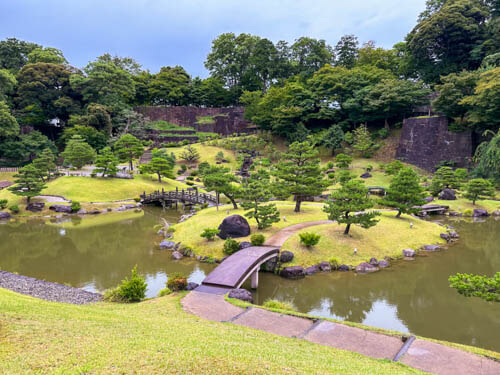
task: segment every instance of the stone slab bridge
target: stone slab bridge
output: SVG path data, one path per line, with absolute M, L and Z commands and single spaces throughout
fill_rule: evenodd
M 179 190 L 177 187 L 175 191 L 164 191 L 163 188 L 160 192 L 159 190 L 149 194 L 144 193 L 140 195 L 142 205 L 143 204 L 150 204 L 159 203 L 163 205 L 170 205 L 173 203 L 181 202 L 185 204 L 201 204 L 206 203 L 210 205 L 217 205 L 218 201 L 217 197 L 213 195 L 205 193 L 199 193 L 197 189 L 191 191 Z
M 225 294 L 228 290 L 238 288 L 251 276 L 251 287 L 255 290 L 258 286 L 258 273 L 261 265 L 270 259 L 278 256 L 280 248 L 275 246 L 253 246 L 241 250 L 233 254 L 227 258 L 219 265 L 205 278 L 200 286 L 196 290 L 202 292 L 206 292 L 216 294 Z

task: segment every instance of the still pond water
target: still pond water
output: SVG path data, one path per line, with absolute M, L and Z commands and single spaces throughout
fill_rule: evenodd
M 261 273 L 258 291 L 254 295 L 258 304 L 269 298 L 274 298 L 292 301 L 298 311 L 315 315 L 356 322 L 378 327 L 500 351 L 500 303 L 487 303 L 479 299 L 462 297 L 449 287 L 447 279 L 450 274 L 461 272 L 491 275 L 500 270 L 500 220 L 489 219 L 482 222 L 453 221 L 461 237 L 450 249 L 411 261 L 400 261 L 384 271 L 369 275 L 358 275 L 338 272 L 319 274 L 300 280 L 287 280 L 271 274 Z M 63 283 L 93 291 L 102 291 L 116 285 L 129 274 L 132 267 L 137 264 L 139 272 L 146 277 L 148 285 L 147 296 L 154 297 L 165 285 L 168 273 L 179 271 L 189 275 L 189 281 L 199 282 L 215 267 L 192 260 L 172 261 L 170 252 L 157 250 L 158 237 L 154 228 L 164 216 L 169 222 L 176 222 L 180 214 L 175 212 L 162 213 L 161 209 L 147 208 L 143 215 L 108 224 L 84 225 L 92 220 L 99 222 L 98 218 L 85 219 L 81 222 L 67 223 L 63 226 L 40 220 L 31 220 L 26 223 L 0 223 L 0 269 L 50 281 Z

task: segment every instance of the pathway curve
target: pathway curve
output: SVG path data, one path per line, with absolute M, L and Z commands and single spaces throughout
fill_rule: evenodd
M 314 320 L 277 313 L 256 307 L 251 307 L 244 309 L 235 306 L 225 301 L 224 295 L 195 291 L 191 291 L 182 301 L 183 310 L 205 319 L 220 322 L 227 322 L 260 330 L 286 337 L 294 337 L 330 347 L 356 352 L 369 357 L 397 361 L 420 370 L 441 375 L 458 375 L 462 374 L 473 375 L 495 375 L 500 374 L 500 362 L 444 345 L 412 337 L 405 343 L 400 336 L 391 336 L 320 319 Z
M 321 221 L 313 221 L 301 223 L 289 226 L 279 231 L 270 237 L 265 243 L 266 246 L 274 246 L 281 247 L 286 241 L 290 237 L 297 232 L 305 228 L 318 225 L 329 224 L 334 223 L 334 221 L 328 220 L 323 220 Z

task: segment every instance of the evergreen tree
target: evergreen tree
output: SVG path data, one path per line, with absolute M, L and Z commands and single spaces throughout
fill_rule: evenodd
M 324 177 L 320 165 L 320 160 L 317 158 L 318 152 L 310 142 L 295 142 L 290 145 L 287 152 L 283 156 L 283 161 L 277 164 L 274 173 L 282 190 L 289 195 L 294 195 L 296 203 L 295 212 L 300 212 L 301 203 L 305 198 L 316 195 L 321 194 L 329 184 Z
M 372 157 L 377 145 L 375 145 L 367 128 L 365 125 L 361 125 L 353 131 L 354 135 L 354 141 L 353 148 L 357 151 L 364 157 L 368 158 Z
M 55 156 L 49 148 L 45 148 L 39 157 L 32 162 L 36 169 L 40 171 L 40 178 L 44 181 L 48 181 L 53 175 L 57 171 L 57 167 L 55 163 Z
M 237 204 L 236 199 L 240 190 L 239 184 L 237 186 L 238 179 L 231 172 L 229 168 L 218 166 L 211 166 L 204 169 L 202 177 L 203 183 L 207 191 L 215 191 L 218 195 L 223 194 L 230 200 L 233 205 L 234 209 L 238 208 Z
M 161 177 L 174 178 L 172 173 L 173 167 L 173 163 L 168 160 L 164 158 L 157 157 L 153 157 L 151 161 L 147 164 L 143 166 L 141 170 L 146 172 L 153 173 L 157 174 L 159 183 L 161 183 Z
M 473 205 L 475 205 L 476 201 L 495 197 L 495 192 L 494 188 L 491 183 L 487 180 L 479 178 L 480 179 L 472 179 L 466 184 L 464 197 L 472 201 Z
M 83 138 L 78 135 L 76 135 L 71 138 L 62 154 L 63 159 L 66 164 L 70 164 L 74 167 L 78 169 L 82 168 L 85 165 L 93 163 L 96 157 L 96 153 L 94 149 L 83 140 Z
M 327 129 L 322 136 L 321 143 L 324 147 L 330 148 L 332 151 L 332 155 L 334 155 L 336 149 L 339 149 L 344 139 L 344 133 L 342 129 L 339 125 L 333 125 Z
M 341 153 L 337 154 L 339 155 L 336 155 L 335 160 L 336 166 L 340 168 L 347 169 L 352 162 L 353 160 L 353 158 L 349 155 Z
M 433 177 L 432 182 L 430 188 L 431 193 L 435 196 L 439 194 L 443 189 L 448 188 L 459 188 L 459 184 L 457 180 L 457 177 L 451 167 L 445 166 L 438 169 Z
M 412 168 L 402 168 L 399 172 L 392 180 L 387 192 L 387 194 L 381 202 L 384 205 L 397 208 L 398 212 L 396 216 L 399 218 L 402 213 L 409 213 L 414 212 L 413 206 L 423 205 L 424 203 L 423 189 L 419 184 L 419 177 Z
M 255 219 L 259 229 L 264 229 L 270 227 L 272 224 L 280 221 L 280 214 L 275 204 L 262 205 L 263 202 L 268 202 L 272 195 L 270 179 L 269 173 L 262 169 L 257 172 L 252 174 L 246 181 L 240 193 L 242 200 L 241 205 L 244 209 L 249 211 L 245 213 L 246 217 Z
M 379 221 L 374 218 L 381 214 L 378 212 L 364 212 L 364 210 L 371 208 L 373 204 L 368 196 L 368 191 L 361 181 L 357 180 L 351 180 L 342 185 L 339 190 L 333 192 L 322 210 L 328 214 L 328 219 L 337 221 L 340 224 L 346 224 L 344 235 L 348 235 L 351 224 L 356 224 L 366 229 L 375 225 Z
M 482 142 L 477 148 L 474 157 L 474 161 L 478 164 L 474 170 L 474 174 L 479 177 L 490 178 L 497 184 L 500 184 L 500 129 L 497 134 L 493 134 L 493 138 L 489 141 Z M 491 133 L 488 131 L 484 133 Z
M 144 152 L 143 144 L 137 138 L 130 134 L 126 134 L 121 136 L 119 140 L 115 143 L 114 148 L 115 153 L 121 162 L 128 162 L 130 170 L 133 170 L 133 158 L 140 158 Z
M 15 179 L 14 182 L 16 184 L 8 188 L 13 194 L 26 197 L 27 201 L 27 204 L 29 204 L 32 197 L 39 195 L 42 190 L 46 188 L 46 186 L 40 177 L 41 173 L 33 164 L 29 164 L 19 170 L 17 174 L 14 175 Z
M 106 174 L 109 176 L 114 176 L 118 171 L 117 166 L 119 162 L 118 158 L 114 155 L 110 147 L 104 147 L 101 151 L 97 157 L 95 162 L 96 168 L 96 173 L 101 173 L 103 178 Z
M 194 163 L 199 160 L 200 156 L 199 151 L 198 153 L 197 149 L 190 145 L 187 145 L 180 154 L 179 157 L 189 163 Z
M 4 101 L 0 101 L 0 138 L 4 138 L 13 137 L 17 136 L 19 132 L 19 125 L 15 117 L 11 115 L 10 109 Z

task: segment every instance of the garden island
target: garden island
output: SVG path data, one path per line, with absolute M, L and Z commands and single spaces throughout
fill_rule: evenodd
M 210 75 L 206 78 L 192 77 L 182 66 L 165 66 L 153 74 L 134 59 L 105 53 L 81 68 L 71 65 L 61 50 L 14 38 L 0 40 L 0 373 L 36 373 L 374 373 L 500 374 L 500 82 L 499 8 L 497 3 L 477 0 L 428 1 L 414 28 L 390 50 L 348 34 L 332 45 L 321 39 L 301 37 L 289 43 L 249 34 L 224 33 L 215 38 L 204 63 Z

